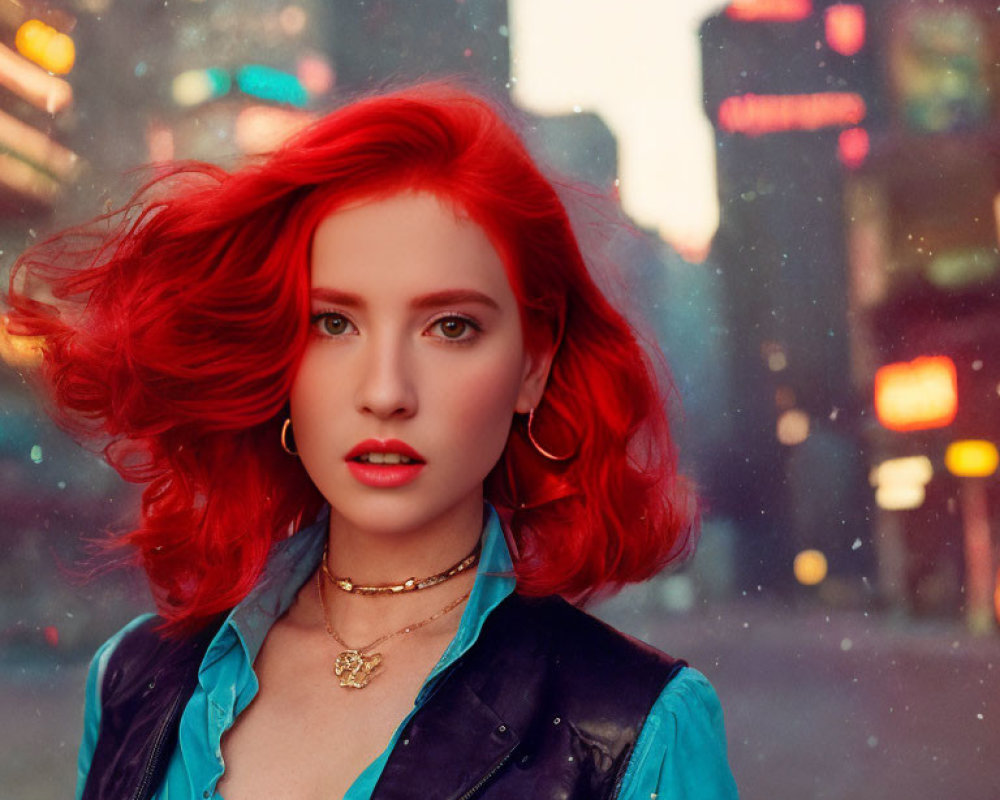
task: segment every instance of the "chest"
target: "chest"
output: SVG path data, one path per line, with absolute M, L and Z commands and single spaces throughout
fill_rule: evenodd
M 414 715 L 409 713 L 418 688 L 450 637 L 423 653 L 385 650 L 385 672 L 364 690 L 348 692 L 334 683 L 332 696 L 324 688 L 336 653 L 327 648 L 315 659 L 307 642 L 279 647 L 285 657 L 272 660 L 266 649 L 257 658 L 261 689 L 224 738 L 225 775 L 217 787 L 225 799 L 339 797 L 387 742 L 401 720 L 407 720 L 386 759 L 372 797 L 382 800 L 529 798 L 613 798 L 651 704 L 684 663 L 627 640 L 557 599 L 529 600 L 511 596 L 486 619 L 475 645 L 455 662 Z M 103 686 L 101 728 L 83 796 L 84 800 L 151 797 L 168 764 L 204 759 L 205 754 L 175 747 L 179 710 L 194 689 L 201 650 L 167 644 L 145 627 L 124 638 L 110 659 Z M 627 680 L 609 681 L 608 676 L 620 674 L 623 663 L 629 665 Z M 290 737 L 293 744 L 276 752 L 281 736 Z M 200 786 L 185 781 L 183 797 L 190 786 L 201 797 Z M 390 709 L 379 722 L 380 708 Z
M 332 667 L 339 648 L 325 636 L 313 636 L 278 626 L 271 632 L 254 665 L 260 687 L 256 696 L 223 736 L 221 746 L 225 770 L 216 788 L 225 800 L 342 798 L 361 772 L 385 750 L 398 726 L 411 710 L 421 687 L 447 642 L 434 637 L 396 642 L 382 649 L 383 662 L 364 689 L 341 687 Z

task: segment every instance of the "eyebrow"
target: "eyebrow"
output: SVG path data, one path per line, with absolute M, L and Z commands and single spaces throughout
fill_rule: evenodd
M 410 306 L 415 309 L 424 309 L 435 308 L 462 303 L 477 303 L 499 311 L 500 305 L 491 297 L 479 291 L 468 289 L 453 289 L 429 293 L 416 297 L 411 301 Z M 362 308 L 366 305 L 360 295 L 324 287 L 316 287 L 311 290 L 311 298 L 348 308 Z

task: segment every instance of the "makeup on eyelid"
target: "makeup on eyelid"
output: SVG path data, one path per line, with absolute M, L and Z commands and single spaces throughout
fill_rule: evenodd
M 456 321 L 464 324 L 471 333 L 470 335 L 454 337 L 442 334 L 439 338 L 455 344 L 467 344 L 475 341 L 484 330 L 483 324 L 473 317 L 459 312 L 447 312 L 428 322 L 425 328 L 430 329 L 445 322 Z M 341 318 L 357 330 L 357 326 L 345 313 L 335 310 L 321 310 L 310 315 L 310 327 L 314 329 L 325 320 L 331 318 Z M 338 338 L 346 334 L 346 330 L 335 334 L 325 329 L 321 338 Z M 466 334 L 466 329 L 461 332 Z

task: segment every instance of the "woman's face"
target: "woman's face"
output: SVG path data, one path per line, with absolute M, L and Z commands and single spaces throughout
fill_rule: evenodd
M 501 261 L 483 229 L 429 192 L 407 193 L 355 203 L 329 214 L 317 228 L 311 254 L 311 335 L 289 397 L 295 444 L 307 472 L 343 523 L 374 532 L 403 533 L 480 507 L 483 481 L 502 454 L 515 411 L 526 414 L 541 398 L 549 363 L 525 354 L 518 306 Z M 392 453 L 410 454 L 415 463 L 371 463 L 370 459 L 396 461 L 397 455 L 368 456 L 380 446 Z

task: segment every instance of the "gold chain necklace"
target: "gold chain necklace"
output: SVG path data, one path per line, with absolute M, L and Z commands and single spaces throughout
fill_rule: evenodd
M 383 635 L 363 647 L 352 648 L 339 636 L 330 623 L 322 582 L 318 572 L 316 584 L 327 633 L 340 645 L 346 649 L 338 654 L 334 662 L 334 673 L 340 680 L 340 687 L 362 689 L 366 687 L 384 660 L 380 653 L 367 653 L 373 648 L 397 636 L 408 634 L 443 616 L 456 608 L 470 596 L 471 590 L 449 603 L 443 608 L 423 620 L 409 624 L 394 632 Z
M 335 586 L 345 592 L 368 596 L 398 594 L 429 588 L 444 582 L 460 574 L 478 563 L 480 552 L 480 542 L 476 546 L 471 553 L 455 564 L 441 572 L 419 580 L 412 577 L 400 583 L 394 584 L 356 585 L 349 577 L 337 577 L 331 574 L 328 565 L 328 542 L 324 549 L 322 562 L 322 571 L 326 578 Z

